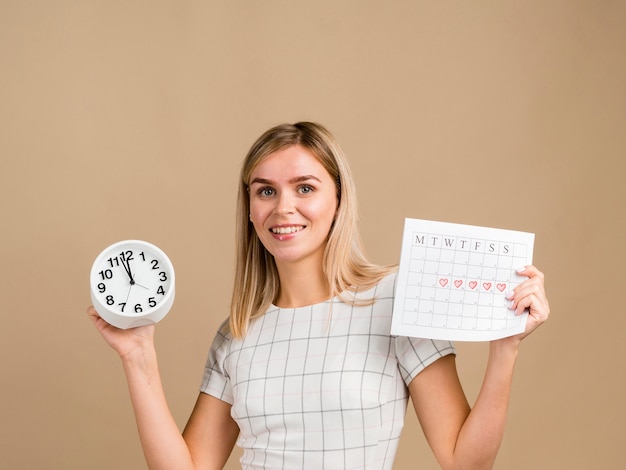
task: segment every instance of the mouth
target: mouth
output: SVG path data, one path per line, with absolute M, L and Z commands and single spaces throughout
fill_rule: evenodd
M 302 231 L 305 227 L 304 225 L 295 225 L 291 226 L 284 226 L 274 227 L 270 228 L 270 232 L 277 235 L 291 234 Z

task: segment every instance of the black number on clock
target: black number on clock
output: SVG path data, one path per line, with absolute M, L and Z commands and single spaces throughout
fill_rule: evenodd
M 148 300 L 148 303 L 151 308 L 154 308 L 157 304 L 157 303 L 154 297 L 150 297 Z
M 138 313 L 142 312 L 142 308 L 141 304 L 136 304 L 134 308 L 135 312 Z
M 158 262 L 158 260 L 154 259 L 151 261 L 152 265 L 152 269 L 155 270 L 159 269 Z
M 158 290 L 157 288 L 157 293 L 163 295 L 165 295 L 165 290 L 164 292 L 163 286 L 159 286 Z
M 111 279 L 113 276 L 113 274 L 111 270 L 109 269 L 105 269 L 107 270 L 100 271 L 99 273 L 102 279 L 103 280 L 107 279 Z
M 112 305 L 114 304 L 114 300 L 112 295 L 108 295 L 107 297 L 106 295 L 106 301 L 107 305 Z
M 106 290 L 106 285 L 103 283 L 99 283 L 98 286 L 97 286 L 100 293 L 104 293 Z
M 121 306 L 121 311 L 123 314 L 126 303 L 124 302 L 119 303 L 117 304 Z
M 167 280 L 167 276 L 165 272 L 164 273 L 163 271 L 159 273 L 160 277 L 161 282 L 162 281 L 166 281 Z

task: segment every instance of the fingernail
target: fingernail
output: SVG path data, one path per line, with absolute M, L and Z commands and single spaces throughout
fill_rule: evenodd
M 513 292 L 515 291 L 511 291 L 506 294 L 506 298 L 510 300 L 511 299 L 513 299 L 515 293 Z
M 516 269 L 517 274 L 518 273 L 521 273 L 525 271 L 526 270 L 526 266 L 522 266 L 524 267 L 520 267 Z

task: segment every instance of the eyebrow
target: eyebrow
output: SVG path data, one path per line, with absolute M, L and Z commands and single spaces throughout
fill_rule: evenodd
M 288 181 L 288 183 L 293 184 L 306 181 L 313 180 L 317 181 L 321 183 L 321 180 L 317 177 L 313 175 L 304 175 L 298 176 L 293 178 Z M 261 184 L 268 184 L 270 185 L 275 183 L 271 180 L 257 177 L 252 180 L 249 184 L 251 185 L 256 183 Z

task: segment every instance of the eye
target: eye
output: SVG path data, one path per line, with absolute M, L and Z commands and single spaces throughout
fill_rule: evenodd
M 303 185 L 299 187 L 298 190 L 299 193 L 304 195 L 312 193 L 314 190 L 314 188 L 312 186 L 308 185 Z
M 258 195 L 262 197 L 270 197 L 275 194 L 275 192 L 273 188 L 269 187 L 261 187 L 257 192 Z

